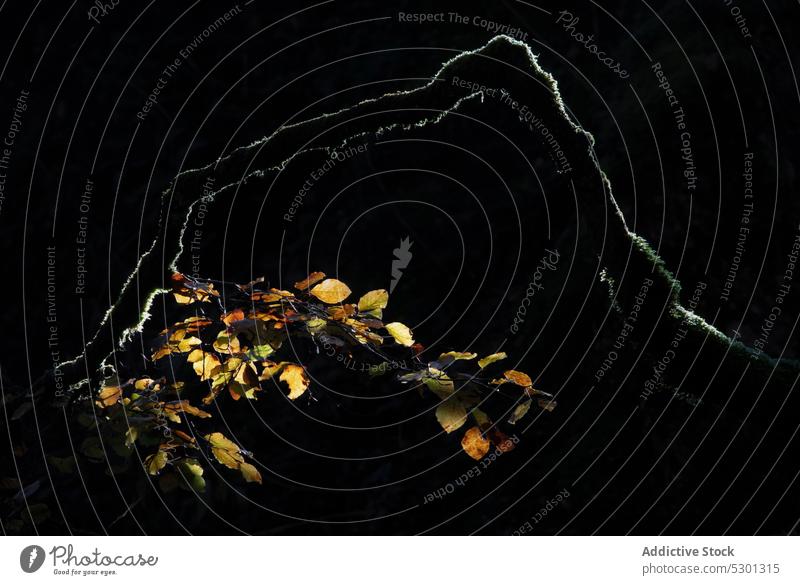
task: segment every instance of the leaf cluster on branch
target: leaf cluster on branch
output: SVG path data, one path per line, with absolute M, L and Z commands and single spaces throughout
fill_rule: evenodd
M 256 401 L 264 391 L 282 391 L 291 400 L 297 400 L 308 392 L 312 380 L 305 366 L 288 358 L 298 353 L 293 339 L 308 338 L 318 354 L 323 346 L 327 355 L 360 356 L 372 377 L 391 373 L 397 383 L 416 385 L 421 395 L 430 395 L 439 401 L 434 415 L 446 433 L 452 433 L 472 420 L 461 441 L 462 450 L 478 461 L 494 446 L 504 452 L 514 448 L 514 444 L 482 408 L 495 394 L 512 401 L 507 422 L 513 425 L 527 414 L 532 405 L 549 411 L 556 407 L 551 395 L 534 388 L 529 375 L 511 369 L 488 375 L 507 356 L 503 351 L 480 358 L 474 353 L 449 351 L 430 361 L 423 360 L 424 347 L 415 341 L 412 330 L 401 322 L 384 323 L 383 314 L 390 297 L 384 289 L 367 292 L 356 302 L 347 302 L 353 293 L 346 284 L 319 271 L 294 284 L 295 292 L 265 287 L 263 278 L 244 285 L 226 285 L 177 273 L 172 275 L 172 297 L 190 315 L 162 331 L 141 374 L 122 382 L 117 375 L 106 380 L 93 399 L 101 434 L 116 453 L 127 457 L 139 448 L 146 471 L 167 491 L 179 487 L 200 491 L 205 490 L 204 467 L 211 460 L 239 473 L 246 482 L 262 483 L 262 475 L 253 463 L 253 454 L 216 429 L 210 407 L 218 400 Z M 83 452 L 94 459 L 103 459 L 104 442 L 93 437 L 84 443 Z M 162 375 L 166 366 L 171 376 Z

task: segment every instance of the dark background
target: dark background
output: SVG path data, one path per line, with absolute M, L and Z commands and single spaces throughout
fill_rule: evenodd
M 163 70 L 196 36 L 234 5 L 216 2 L 121 2 L 95 25 L 86 17 L 91 3 L 8 1 L 0 9 L 2 56 L 0 132 L 5 132 L 21 90 L 31 93 L 12 155 L 0 217 L 6 296 L 0 364 L 5 393 L 24 396 L 53 365 L 47 345 L 47 246 L 56 245 L 59 348 L 64 359 L 79 353 L 159 227 L 162 192 L 179 172 L 202 166 L 291 124 L 389 92 L 419 87 L 458 52 L 479 48 L 494 35 L 469 23 L 398 23 L 397 12 L 457 12 L 519 27 L 545 70 L 553 74 L 571 114 L 595 137 L 597 156 L 630 229 L 650 242 L 689 292 L 700 280 L 709 286 L 696 312 L 724 333 L 752 345 L 774 303 L 798 226 L 795 149 L 800 97 L 794 66 L 799 9 L 792 1 L 739 4 L 753 38 L 744 38 L 725 2 L 534 3 L 518 2 L 344 2 L 276 4 L 256 0 L 207 38 L 178 69 L 143 122 L 136 118 Z M 796 420 L 791 383 L 763 406 L 767 416 L 750 416 L 747 404 L 760 396 L 758 387 L 738 393 L 734 409 L 723 400 L 674 400 L 659 395 L 637 410 L 646 364 L 617 363 L 618 374 L 593 393 L 585 390 L 619 327 L 599 328 L 609 292 L 571 283 L 560 270 L 551 281 L 569 300 L 549 322 L 547 305 L 505 346 L 546 390 L 561 392 L 557 411 L 536 419 L 518 448 L 449 496 L 422 506 L 425 495 L 451 483 L 472 466 L 453 438 L 442 435 L 431 413 L 406 426 L 396 422 L 431 408 L 414 394 L 379 401 L 341 399 L 321 391 L 311 403 L 291 406 L 276 398 L 258 406 L 263 420 L 248 412 L 237 423 L 267 468 L 265 486 L 228 486 L 212 479 L 205 505 L 186 495 L 161 501 L 148 483 L 118 484 L 89 466 L 68 479 L 44 467 L 42 454 L 64 453 L 70 412 L 49 406 L 46 380 L 36 409 L 9 407 L 2 422 L 18 452 L 4 447 L 2 477 L 19 479 L 49 506 L 38 525 L 23 524 L 22 532 L 210 533 L 239 531 L 261 533 L 513 533 L 529 522 L 534 533 L 740 533 L 797 531 Z M 545 244 L 566 246 L 555 232 L 547 238 L 538 198 L 524 196 L 527 177 L 476 128 L 462 121 L 447 125 L 445 139 L 488 157 L 513 187 L 525 235 L 520 239 L 509 200 L 495 194 L 501 185 L 466 154 L 431 144 L 386 146 L 338 168 L 302 208 L 300 221 L 282 232 L 285 205 L 265 203 L 259 182 L 215 208 L 202 263 L 203 276 L 240 282 L 262 273 L 283 286 L 316 269 L 338 274 L 358 292 L 390 285 L 392 250 L 411 236 L 414 256 L 391 299 L 392 317 L 413 325 L 417 338 L 438 348 L 492 352 L 504 338 Z M 686 112 L 699 180 L 692 197 L 683 187 L 680 145 L 670 110 L 649 64 L 659 60 Z M 742 209 L 743 156 L 754 152 L 755 208 L 742 260 L 728 302 L 719 297 L 734 256 Z M 74 295 L 79 200 L 89 177 L 95 184 L 89 215 L 88 276 L 86 294 Z M 792 291 L 764 349 L 771 356 L 796 357 L 797 290 Z M 631 73 L 623 81 L 588 53 L 554 20 L 562 9 L 581 17 L 577 26 Z M 399 168 L 433 168 L 473 188 L 490 219 L 448 180 L 416 172 L 396 172 L 359 183 L 327 209 L 329 197 L 364 174 Z M 696 366 L 677 393 L 695 394 L 727 365 L 708 360 Z M 19 516 L 19 492 L 9 489 L 2 520 Z M 531 519 L 564 489 L 571 494 L 535 525 Z M 290 194 L 304 171 L 292 169 L 276 190 Z M 336 384 L 360 385 L 363 381 L 318 366 Z M 393 203 L 353 221 L 374 204 L 405 199 L 437 204 Z M 386 425 L 385 431 L 362 434 L 341 428 Z M 587 272 L 599 264 L 592 256 L 576 259 Z M 551 181 L 542 158 L 544 192 Z M 419 137 L 441 140 L 434 128 Z

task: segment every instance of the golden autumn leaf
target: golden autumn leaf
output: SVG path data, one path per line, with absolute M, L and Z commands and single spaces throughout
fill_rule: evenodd
M 145 458 L 144 465 L 149 474 L 155 476 L 167 465 L 168 455 L 166 451 L 160 450 L 156 453 Z
M 189 304 L 197 301 L 206 302 L 210 302 L 211 297 L 219 297 L 219 292 L 214 289 L 213 284 L 200 282 L 190 278 L 185 275 L 175 272 L 171 277 L 173 294 L 176 300 L 180 304 Z
M 229 390 L 233 398 L 237 400 L 243 396 L 249 399 L 256 399 L 255 392 L 261 389 L 256 368 L 252 363 L 243 363 L 237 371 L 233 381 L 229 385 Z
M 519 386 L 526 387 L 532 386 L 532 380 L 527 374 L 513 370 L 509 370 L 504 373 L 504 377 L 511 382 Z
M 304 291 L 321 281 L 326 276 L 324 272 L 313 272 L 305 279 L 295 283 L 294 286 L 299 290 Z
M 477 357 L 477 354 L 468 352 L 460 352 L 450 351 L 452 352 L 442 353 L 439 358 L 440 361 L 447 361 L 448 359 L 453 361 L 462 360 L 471 360 Z
M 326 309 L 331 318 L 338 321 L 344 321 L 355 314 L 355 309 L 354 305 L 350 304 L 345 304 L 343 305 L 333 306 Z
M 527 374 L 514 370 L 504 371 L 503 378 L 490 381 L 493 384 L 503 384 L 509 382 L 524 388 L 528 388 L 532 387 L 532 380 Z
M 149 390 L 155 390 L 160 386 L 153 379 L 146 377 L 137 379 L 134 383 L 134 389 L 138 392 L 143 392 Z
M 211 445 L 212 453 L 218 462 L 232 469 L 238 469 L 240 463 L 244 461 L 243 456 L 241 455 L 239 446 L 231 441 L 220 432 L 214 432 L 204 437 L 207 442 Z
M 480 359 L 478 362 L 479 367 L 482 369 L 491 364 L 496 362 L 507 358 L 507 354 L 504 352 L 501 352 L 492 354 Z
M 396 342 L 407 347 L 413 346 L 414 342 L 412 331 L 404 324 L 398 322 L 394 322 L 385 325 L 386 329 Z
M 221 320 L 227 325 L 229 326 L 233 323 L 245 319 L 245 315 L 243 309 L 239 308 L 236 308 L 222 315 Z
M 467 430 L 461 441 L 462 448 L 469 456 L 475 460 L 480 460 L 488 453 L 491 445 L 490 441 L 483 437 L 481 431 L 478 427 L 472 427 Z
M 309 292 L 314 296 L 320 300 L 328 304 L 335 304 L 340 303 L 346 299 L 351 293 L 350 288 L 344 283 L 336 279 L 326 279 L 312 288 Z
M 274 377 L 286 364 L 286 362 L 276 363 L 269 360 L 266 360 L 262 362 L 261 361 L 262 371 L 259 376 L 259 381 L 265 381 L 270 379 Z
M 310 383 L 307 375 L 303 367 L 295 364 L 290 364 L 285 366 L 280 376 L 280 381 L 286 382 L 290 388 L 289 399 L 295 400 L 304 394 Z
M 225 437 L 222 433 L 215 432 L 205 436 L 205 438 L 211 446 L 212 453 L 219 463 L 231 469 L 238 470 L 247 482 L 255 482 L 260 484 L 262 481 L 261 475 L 254 466 L 245 462 L 244 457 L 239 446 L 234 443 Z
M 466 410 L 456 396 L 451 396 L 440 404 L 436 410 L 436 417 L 442 427 L 448 434 L 460 428 L 465 423 L 467 416 Z
M 260 484 L 262 484 L 262 477 L 258 470 L 252 465 L 248 463 L 241 463 L 239 469 L 239 470 L 246 482 L 250 483 L 253 482 Z
M 471 360 L 477 357 L 477 354 L 473 353 L 460 352 L 450 351 L 452 352 L 442 353 L 436 361 L 429 364 L 433 367 L 442 369 L 448 367 L 456 361 L 461 360 Z
M 202 401 L 204 405 L 208 405 L 212 403 L 220 393 L 226 388 L 228 384 L 232 382 L 238 370 L 244 361 L 237 357 L 231 357 L 223 364 L 218 368 L 214 369 L 212 373 L 211 384 L 211 389 L 209 393 Z
M 223 354 L 236 354 L 241 352 L 241 345 L 236 335 L 223 330 L 218 335 L 212 345 L 215 350 Z
M 222 364 L 220 360 L 215 353 L 202 350 L 203 349 L 196 349 L 191 352 L 187 358 L 188 362 L 192 363 L 193 369 L 199 377 L 202 382 L 212 378 L 218 371 Z
M 100 390 L 96 403 L 99 408 L 107 408 L 119 402 L 122 396 L 122 388 L 118 386 L 107 386 Z
M 379 289 L 368 292 L 359 299 L 358 304 L 358 310 L 363 313 L 367 313 L 375 317 L 380 318 L 382 317 L 382 310 L 385 309 L 388 304 L 389 293 L 383 289 Z
M 155 361 L 167 355 L 174 353 L 187 353 L 193 350 L 194 348 L 202 343 L 200 339 L 194 336 L 186 337 L 182 336 L 187 332 L 182 331 L 182 334 L 173 334 L 171 337 L 169 342 L 156 350 L 153 354 L 152 359 Z
M 172 413 L 186 412 L 184 413 L 200 418 L 211 418 L 211 414 L 194 406 L 187 400 L 174 402 L 165 404 L 163 409 L 167 412 Z M 179 422 L 179 420 L 175 422 Z

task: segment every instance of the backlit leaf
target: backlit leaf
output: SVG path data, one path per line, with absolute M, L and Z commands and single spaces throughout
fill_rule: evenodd
M 260 484 L 262 483 L 262 478 L 258 470 L 252 465 L 248 463 L 241 463 L 239 470 L 244 478 L 248 483 L 253 482 Z
M 478 427 L 473 427 L 468 429 L 461 441 L 462 448 L 470 457 L 476 460 L 480 460 L 489 452 L 491 444 L 489 440 L 485 439 Z
M 312 288 L 310 291 L 311 294 L 325 303 L 332 304 L 340 303 L 346 299 L 352 292 L 347 285 L 336 279 L 326 279 Z
M 491 384 L 501 384 L 509 382 L 522 387 L 527 388 L 532 386 L 532 380 L 527 374 L 513 370 L 509 370 L 503 373 L 504 378 L 500 379 L 492 380 Z
M 219 432 L 208 434 L 205 438 L 210 444 L 212 449 L 212 453 L 219 463 L 231 469 L 238 470 L 247 482 L 254 482 L 261 483 L 261 477 L 257 470 L 251 465 L 245 462 L 244 457 L 239 446 L 232 442 Z
M 507 354 L 504 352 L 501 352 L 492 354 L 480 359 L 478 362 L 479 367 L 482 369 L 491 364 L 496 362 L 507 358 Z
M 394 322 L 385 325 L 386 329 L 396 342 L 407 347 L 413 346 L 414 342 L 412 331 L 405 325 L 398 322 Z
M 295 283 L 294 285 L 298 290 L 305 291 L 310 287 L 316 284 L 325 278 L 325 273 L 321 272 L 313 272 L 305 279 Z
M 382 318 L 382 310 L 386 308 L 389 296 L 387 291 L 383 289 L 379 289 L 368 292 L 359 299 L 358 306 L 358 310 L 363 313 L 366 313 L 378 318 Z
M 192 364 L 194 370 L 197 374 L 202 382 L 211 379 L 218 371 L 222 364 L 219 358 L 215 353 L 202 350 L 203 349 L 194 349 L 186 359 Z
M 295 364 L 288 364 L 284 369 L 280 376 L 280 380 L 287 383 L 290 389 L 289 398 L 295 400 L 304 394 L 310 383 L 305 371 L 303 367 Z
M 98 399 L 96 402 L 97 406 L 101 408 L 107 408 L 119 402 L 122 396 L 122 388 L 118 386 L 108 386 L 101 389 L 98 395 Z
M 466 422 L 467 413 L 464 407 L 455 395 L 451 397 L 441 403 L 436 410 L 436 416 L 443 429 L 449 434 L 461 427 Z
M 435 394 L 440 398 L 444 400 L 454 393 L 454 384 L 451 378 L 441 371 L 434 368 L 428 368 L 427 373 L 423 373 L 422 380 L 431 392 Z
M 168 455 L 166 451 L 160 450 L 156 453 L 145 458 L 144 465 L 150 475 L 158 475 L 161 470 L 167 465 Z
M 204 470 L 196 458 L 185 458 L 180 461 L 177 468 L 186 482 L 197 492 L 204 492 L 206 484 L 204 478 L 203 479 Z

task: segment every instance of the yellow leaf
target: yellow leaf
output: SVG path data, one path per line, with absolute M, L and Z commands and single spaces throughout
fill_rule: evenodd
M 439 358 L 440 361 L 445 361 L 449 359 L 453 361 L 460 360 L 471 360 L 478 356 L 474 353 L 463 352 L 459 352 L 451 351 L 452 352 L 442 353 Z
M 429 368 L 426 374 L 423 375 L 422 380 L 431 392 L 432 392 L 442 399 L 447 399 L 454 391 L 454 383 L 450 377 L 440 370 L 433 368 Z
M 246 463 L 241 463 L 239 470 L 241 472 L 242 476 L 248 483 L 253 482 L 260 484 L 262 484 L 262 478 L 259 472 L 253 465 Z
M 335 304 L 343 301 L 352 293 L 347 285 L 340 281 L 335 279 L 326 279 L 312 288 L 310 291 L 311 294 L 322 301 L 329 304 Z
M 122 396 L 122 388 L 118 386 L 109 386 L 102 388 L 98 395 L 98 399 L 96 402 L 97 406 L 101 408 L 107 408 L 119 402 Z
M 284 369 L 280 376 L 280 380 L 287 383 L 290 389 L 289 398 L 294 401 L 306 392 L 310 382 L 303 367 L 295 364 L 288 364 Z
M 487 356 L 483 358 L 478 361 L 479 367 L 482 369 L 489 365 L 493 363 L 507 358 L 507 354 L 504 352 L 499 352 Z
M 267 360 L 262 362 L 263 370 L 259 376 L 259 380 L 264 381 L 271 379 L 275 375 L 286 365 L 286 362 L 277 363 Z
M 477 427 L 473 427 L 468 429 L 461 441 L 462 448 L 469 456 L 476 460 L 482 459 L 488 452 L 490 448 L 490 441 L 483 437 L 479 428 Z
M 194 370 L 197 374 L 202 382 L 212 378 L 217 372 L 222 365 L 220 360 L 215 353 L 205 351 L 201 349 L 194 349 L 189 355 L 187 359 L 192 365 Z
M 212 449 L 212 453 L 218 462 L 232 469 L 238 470 L 241 464 L 245 461 L 241 454 L 239 446 L 234 443 L 225 437 L 222 433 L 214 432 L 204 437 L 210 444 Z
M 145 467 L 150 475 L 156 475 L 167 465 L 168 456 L 166 452 L 160 449 L 156 454 L 151 455 L 147 457 L 144 462 Z
M 355 307 L 351 304 L 345 304 L 343 305 L 333 306 L 326 309 L 331 318 L 338 321 L 344 321 L 355 314 Z
M 230 382 L 229 389 L 233 398 L 238 400 L 242 395 L 249 399 L 255 399 L 255 392 L 261 389 L 259 384 L 258 375 L 255 366 L 251 363 L 243 363 L 237 371 L 233 382 Z
M 386 329 L 395 340 L 399 344 L 409 347 L 413 345 L 414 341 L 411 330 L 404 324 L 396 322 L 385 325 Z
M 387 291 L 383 289 L 377 289 L 369 292 L 362 296 L 358 303 L 358 310 L 364 313 L 368 313 L 378 318 L 381 318 L 383 309 L 388 305 L 388 300 L 389 296 Z
M 467 413 L 464 407 L 456 396 L 452 396 L 441 403 L 436 410 L 436 415 L 437 419 L 443 428 L 447 433 L 451 433 L 461 427 L 466 422 Z
M 223 330 L 218 335 L 216 339 L 213 343 L 213 348 L 220 353 L 227 354 L 236 354 L 241 352 L 241 345 L 235 334 L 229 334 L 227 331 Z
M 164 409 L 166 413 L 175 413 L 184 412 L 187 414 L 200 418 L 211 418 L 211 414 L 194 406 L 187 400 L 186 400 L 165 404 Z M 174 422 L 180 422 L 179 418 Z
M 219 432 L 215 432 L 205 437 L 212 447 L 212 453 L 217 461 L 229 468 L 240 471 L 244 479 L 248 482 L 255 482 L 260 484 L 262 480 L 261 476 L 257 469 L 250 464 L 246 463 L 239 447 Z
M 295 288 L 299 290 L 305 290 L 312 286 L 320 281 L 325 278 L 325 273 L 321 272 L 312 272 L 307 278 L 294 284 Z

